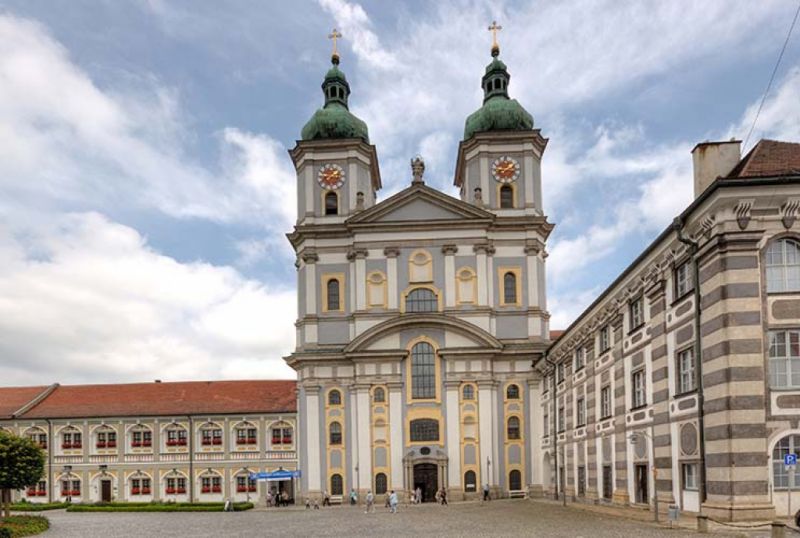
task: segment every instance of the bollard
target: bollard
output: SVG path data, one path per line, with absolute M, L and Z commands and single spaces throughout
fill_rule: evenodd
M 785 538 L 785 524 L 781 522 L 777 521 L 773 521 L 771 525 L 771 538 Z
M 708 533 L 708 517 L 701 514 L 697 516 L 697 529 L 698 533 Z

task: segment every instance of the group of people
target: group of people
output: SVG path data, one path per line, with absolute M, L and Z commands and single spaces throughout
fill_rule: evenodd
M 444 505 L 448 505 L 447 496 L 447 492 L 445 488 L 436 491 L 435 499 L 438 504 Z M 412 492 L 410 500 L 411 504 L 420 504 L 423 500 L 423 496 L 421 488 L 418 487 Z
M 393 489 L 389 494 L 385 496 L 385 507 L 389 509 L 391 513 L 396 513 L 399 502 L 396 492 Z M 375 497 L 371 490 L 368 490 L 365 501 L 365 513 L 374 512 L 375 501 Z M 448 505 L 447 492 L 445 488 L 436 491 L 435 498 L 437 503 L 443 505 Z M 418 487 L 411 493 L 410 504 L 420 504 L 423 500 L 422 489 Z M 356 506 L 358 503 L 358 494 L 354 488 L 351 488 L 348 498 L 350 506 Z M 321 509 L 318 500 L 306 499 L 305 505 L 306 509 Z M 279 495 L 275 494 L 274 497 L 288 507 L 288 494 L 284 491 Z M 483 501 L 491 500 L 489 483 L 483 485 Z M 327 490 L 323 494 L 322 506 L 331 506 L 331 497 Z M 273 495 L 268 492 L 267 497 L 267 506 L 275 506 L 273 503 Z
M 290 502 L 290 499 L 288 494 L 285 490 L 279 493 L 274 487 L 272 490 L 267 492 L 266 497 L 266 503 L 267 507 L 289 506 Z

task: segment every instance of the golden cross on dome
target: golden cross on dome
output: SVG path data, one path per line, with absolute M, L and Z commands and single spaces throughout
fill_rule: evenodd
M 493 43 L 492 44 L 492 52 L 499 51 L 499 45 L 497 41 L 497 32 L 503 29 L 502 25 L 498 25 L 496 21 L 492 21 L 492 24 L 487 29 L 492 32 Z
M 327 37 L 333 41 L 333 48 L 332 57 L 339 59 L 338 58 L 337 39 L 342 38 L 342 35 L 335 27 Z

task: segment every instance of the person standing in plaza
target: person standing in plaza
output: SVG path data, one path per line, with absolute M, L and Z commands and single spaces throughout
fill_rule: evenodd
M 420 487 L 417 487 L 415 491 L 415 497 L 414 502 L 419 505 L 422 501 L 422 491 Z
M 366 506 L 365 513 L 369 513 L 369 512 L 373 511 L 374 505 L 374 497 L 370 489 L 368 492 L 366 498 Z
M 326 489 L 323 493 L 323 506 L 331 506 L 330 496 Z
M 445 488 L 442 488 L 440 495 L 440 501 L 442 505 L 448 505 L 447 498 L 447 493 Z
M 397 513 L 397 509 L 398 501 L 397 495 L 393 489 L 390 494 L 389 499 L 390 509 L 391 513 Z
M 350 497 L 350 504 L 351 506 L 355 506 L 357 504 L 358 500 L 358 496 L 354 488 L 351 488 Z
M 484 484 L 483 489 L 483 500 L 486 501 L 492 500 L 490 498 L 490 490 L 488 482 Z

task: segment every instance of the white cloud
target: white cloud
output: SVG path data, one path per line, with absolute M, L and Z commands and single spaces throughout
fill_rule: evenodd
M 219 171 L 212 171 L 186 155 L 179 92 L 152 82 L 150 92 L 119 94 L 101 89 L 69 59 L 68 52 L 39 24 L 4 14 L 0 18 L 0 187 L 7 199 L 23 200 L 43 210 L 68 203 L 78 207 L 111 207 L 123 201 L 127 208 L 155 209 L 173 217 L 210 219 L 221 223 L 244 222 L 276 231 L 287 229 L 293 220 L 294 172 L 281 144 L 266 135 L 254 135 L 232 128 L 221 130 L 220 145 L 223 158 Z
M 293 349 L 296 296 L 292 288 L 272 287 L 245 278 L 234 269 L 202 263 L 180 263 L 151 249 L 135 230 L 113 222 L 96 213 L 62 215 L 34 229 L 14 229 L 7 225 L 0 226 L 0 249 L 5 263 L 0 268 L 0 377 L 6 385 L 50 382 L 121 381 L 156 379 L 277 378 L 293 377 L 293 372 L 281 359 Z

